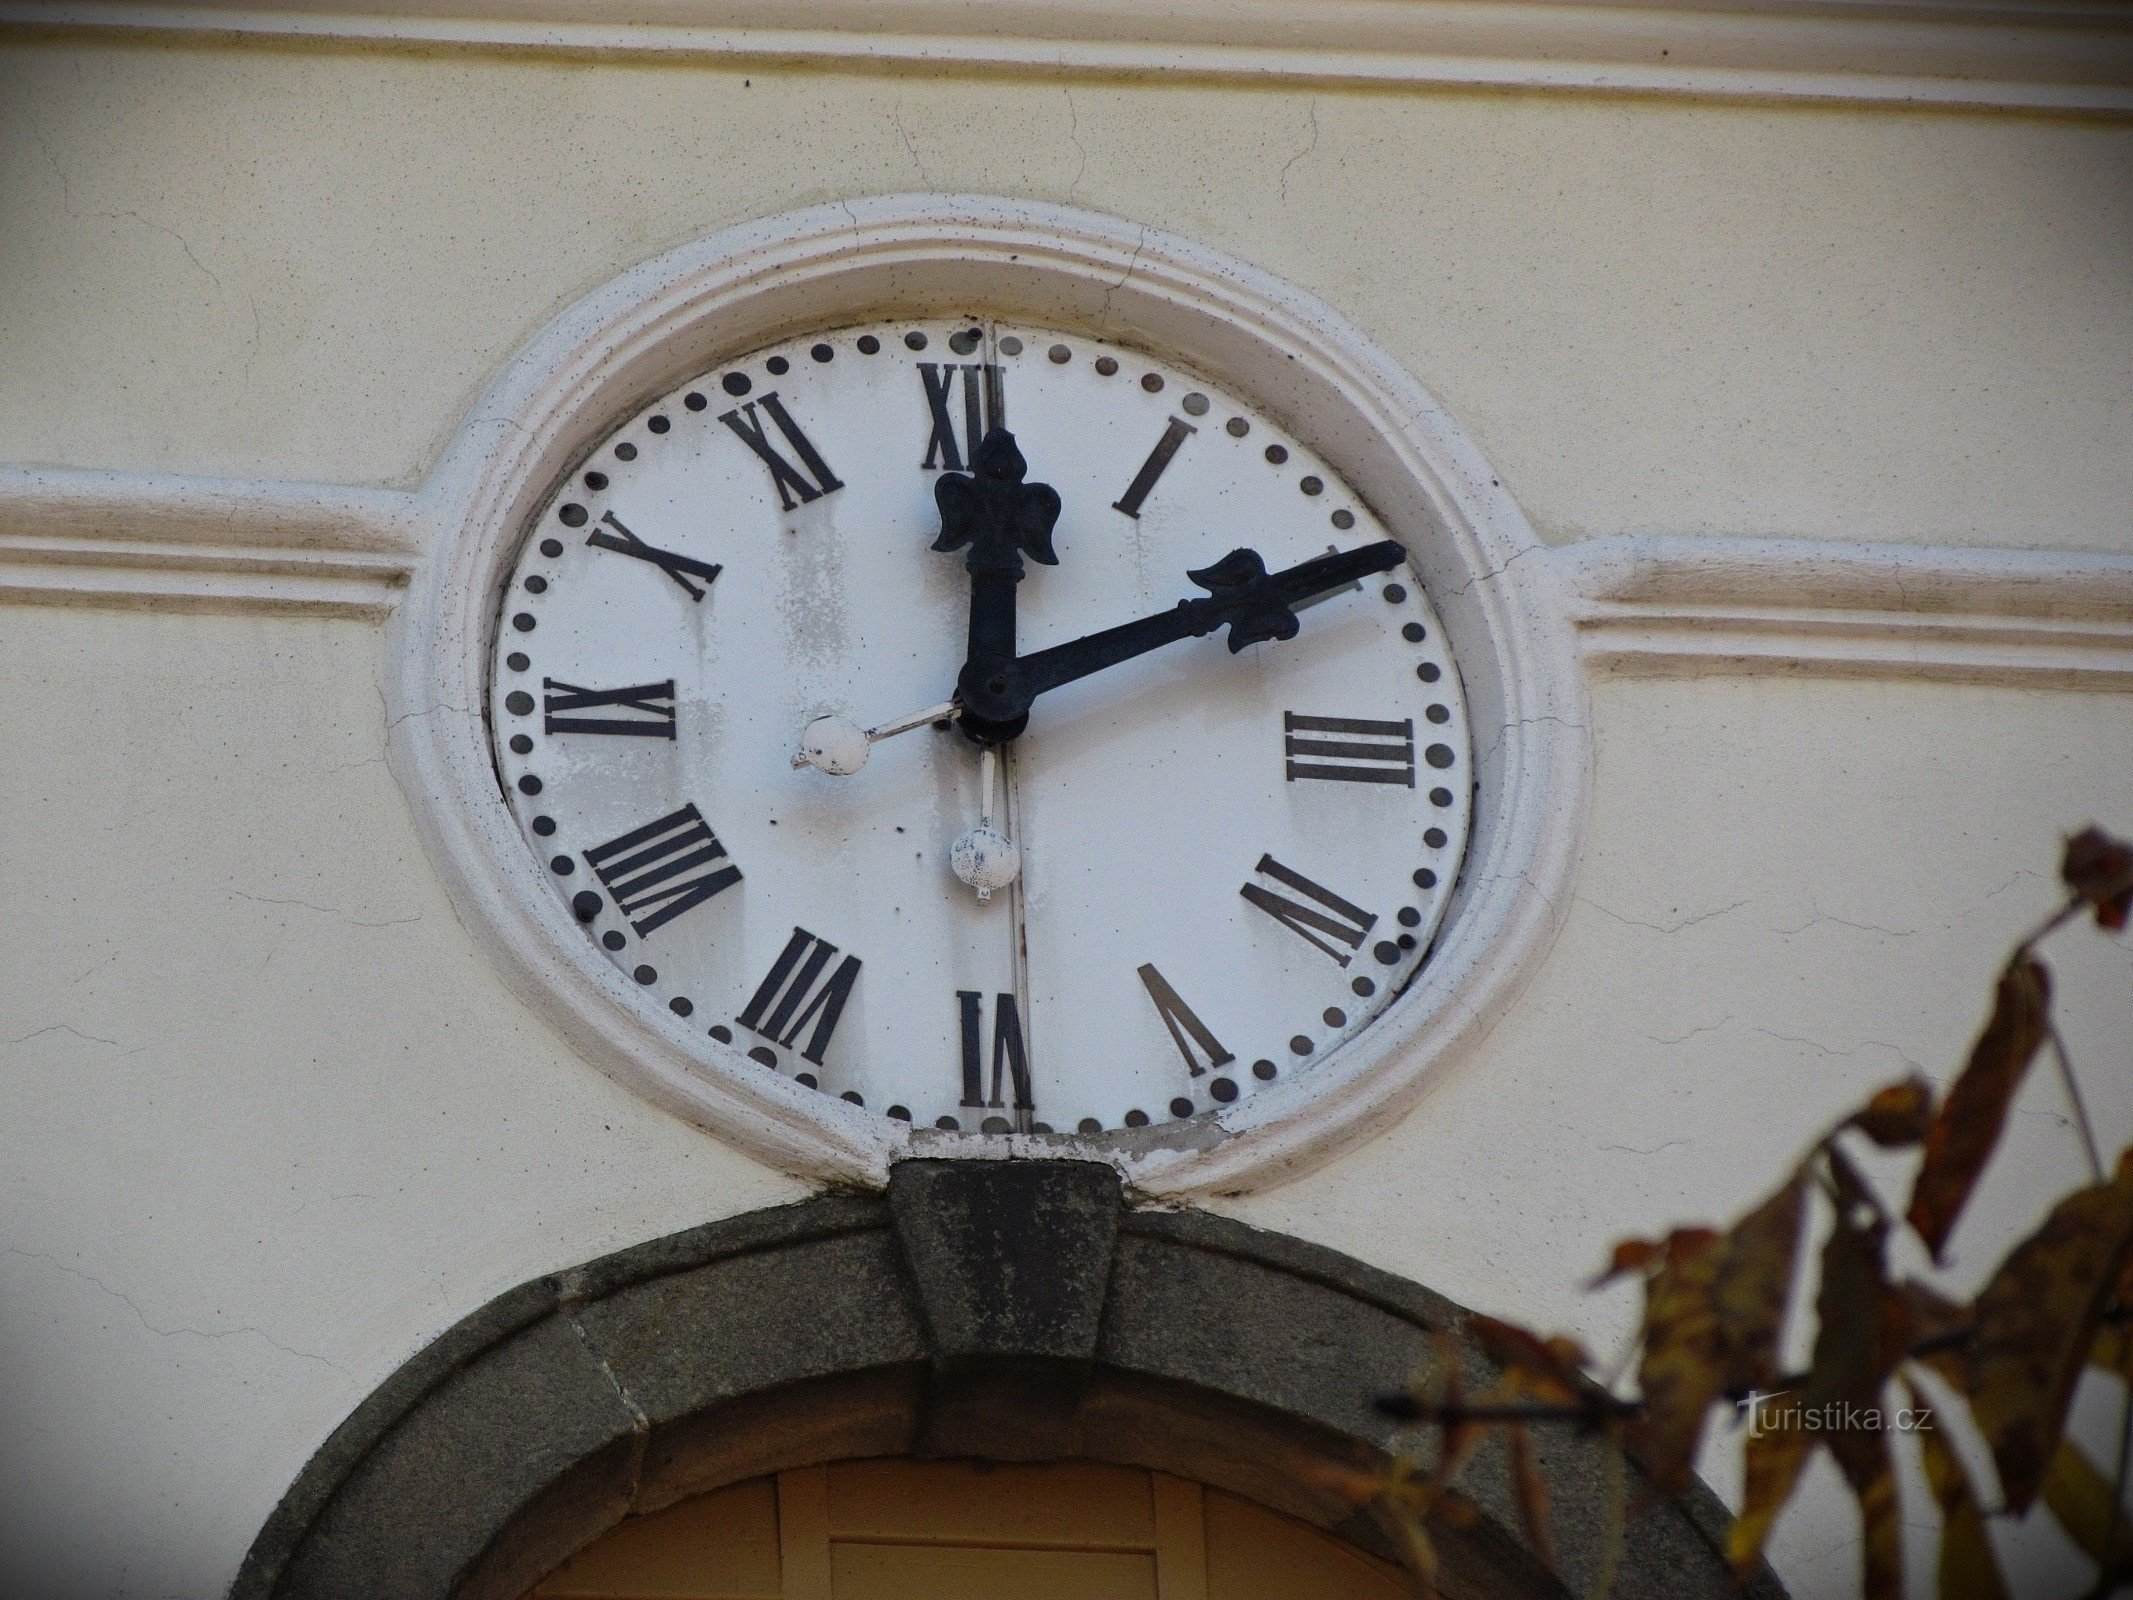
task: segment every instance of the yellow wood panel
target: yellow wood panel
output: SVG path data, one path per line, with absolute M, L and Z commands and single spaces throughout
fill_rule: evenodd
M 834 1600 L 1158 1600 L 1152 1554 L 837 1542 L 831 1546 Z
M 883 1539 L 907 1543 L 963 1543 L 1145 1551 L 1155 1549 L 1156 1533 L 1148 1472 L 1091 1463 L 1016 1465 L 973 1462 L 880 1460 L 842 1463 L 829 1468 L 829 1519 L 832 1538 Z
M 752 1481 L 691 1499 L 661 1513 L 629 1519 L 579 1554 L 533 1591 L 542 1600 L 779 1600 L 781 1591 L 775 1489 L 768 1479 Z
M 828 1468 L 818 1466 L 787 1471 L 779 1475 L 777 1501 L 779 1547 L 783 1562 L 782 1600 L 831 1600 L 830 1538 L 827 1511 Z
M 1202 1485 L 1160 1473 L 1150 1473 L 1157 1533 L 1157 1569 L 1159 1600 L 1209 1600 L 1203 1492 Z
M 1312 1528 L 1246 1500 L 1214 1490 L 1205 1491 L 1209 1600 L 1411 1600 L 1418 1590 L 1398 1568 L 1373 1559 Z

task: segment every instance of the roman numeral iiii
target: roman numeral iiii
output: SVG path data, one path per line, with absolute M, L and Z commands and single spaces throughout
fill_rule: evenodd
M 618 910 L 629 920 L 641 938 L 739 882 L 743 874 L 692 804 L 583 852 L 584 858 L 608 890 Z
M 790 415 L 775 392 L 770 392 L 740 408 L 721 414 L 720 419 L 768 468 L 785 510 L 790 511 L 844 486 Z M 805 467 L 804 474 L 770 442 L 765 426 L 756 418 L 758 404 Z
M 811 1022 L 813 1029 L 799 1054 L 819 1067 L 863 965 L 858 957 L 847 956 L 831 970 L 838 948 L 797 926 L 784 948 L 738 1018 L 742 1026 L 788 1049 Z
M 1317 902 L 1316 907 L 1248 882 L 1239 890 L 1245 899 L 1345 968 L 1378 918 L 1263 853 L 1254 871 Z

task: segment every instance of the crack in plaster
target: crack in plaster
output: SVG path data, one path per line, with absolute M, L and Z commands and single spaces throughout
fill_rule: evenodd
M 360 918 L 343 908 L 319 904 L 299 899 L 268 897 L 232 890 L 231 896 L 264 905 L 298 907 L 344 919 L 352 925 L 367 928 L 380 928 L 405 925 L 422 920 L 420 913 L 404 918 L 373 920 Z
M 1317 110 L 1317 101 L 1315 97 L 1307 103 L 1310 133 L 1308 141 L 1304 147 L 1284 163 L 1279 176 L 1279 186 L 1282 203 L 1286 205 L 1289 198 L 1288 180 L 1290 169 L 1316 151 L 1320 137 L 1320 127 Z
M 1746 898 L 1712 910 L 1694 914 L 1670 924 L 1647 922 L 1624 916 L 1588 896 L 1576 896 L 1578 901 L 1627 926 L 1642 928 L 1666 934 L 1672 934 L 1739 909 L 1750 903 Z

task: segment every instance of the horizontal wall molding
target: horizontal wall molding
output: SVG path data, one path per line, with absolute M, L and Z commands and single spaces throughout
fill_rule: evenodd
M 1933 679 L 2116 690 L 2133 689 L 2133 557 L 2086 553 L 1691 536 L 1621 536 L 1588 540 L 1553 551 L 1587 661 L 1600 670 L 1652 674 L 1781 673 Z
M 1112 76 L 1178 75 L 1326 85 L 1467 85 L 1508 89 L 1972 107 L 2126 116 L 2133 113 L 2133 15 L 2109 2 L 2017 4 L 1999 0 L 1678 0 L 1644 5 L 1558 0 L 943 0 L 380 0 L 354 7 L 322 0 L 209 6 L 136 0 L 0 0 L 0 24 L 612 55 L 665 54 L 725 59 Z
M 1548 551 L 1586 659 L 1595 671 L 1652 675 L 1805 674 L 2013 683 L 2111 691 L 2133 690 L 2133 556 L 2080 552 L 1712 536 L 1598 536 Z M 423 493 L 298 483 L 58 469 L 0 468 L 0 604 L 67 604 L 386 617 L 403 596 L 431 513 Z
M 0 602 L 194 610 L 290 612 L 372 618 L 387 616 L 406 586 L 416 548 L 417 496 L 392 491 L 153 474 L 0 468 Z

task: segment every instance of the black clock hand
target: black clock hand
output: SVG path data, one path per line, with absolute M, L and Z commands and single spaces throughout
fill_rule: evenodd
M 958 679 L 958 697 L 969 706 L 969 686 L 1000 682 L 1016 661 L 1016 586 L 1024 576 L 1024 555 L 1044 564 L 1057 564 L 1051 536 L 1061 508 L 1060 496 L 1047 484 L 1025 484 L 1026 463 L 1010 431 L 995 427 L 972 452 L 972 475 L 944 473 L 936 482 L 935 497 L 943 525 L 932 549 L 950 551 L 967 546 L 966 567 L 971 576 L 966 659 Z M 1026 707 L 1020 716 L 999 720 L 963 716 L 964 730 L 985 743 L 999 743 L 1017 736 L 1026 724 Z
M 1407 555 L 1401 544 L 1388 540 L 1311 559 L 1278 573 L 1267 574 L 1262 558 L 1252 549 L 1233 550 L 1219 562 L 1187 575 L 1210 594 L 1181 601 L 1172 609 L 1065 643 L 990 669 L 979 682 L 966 677 L 959 686 L 966 724 L 1015 730 L 994 737 L 1010 739 L 1025 726 L 1030 705 L 1042 693 L 1188 637 L 1203 636 L 1227 625 L 1232 653 L 1258 641 L 1293 638 L 1301 626 L 1293 608 L 1311 598 L 1402 563 Z

